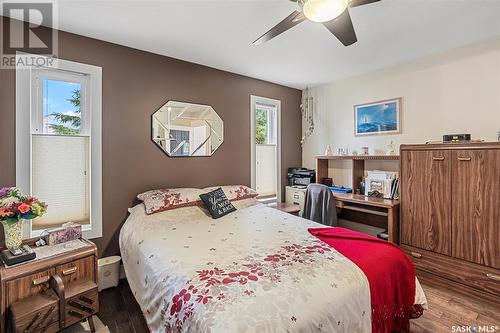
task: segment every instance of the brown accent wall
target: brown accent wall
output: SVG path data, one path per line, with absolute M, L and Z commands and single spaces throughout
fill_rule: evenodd
M 202 187 L 219 184 L 250 184 L 250 95 L 257 95 L 281 100 L 282 110 L 282 164 L 283 186 L 286 181 L 286 167 L 301 166 L 301 149 L 300 145 L 301 129 L 300 103 L 301 91 L 291 88 L 171 58 L 65 32 L 59 32 L 59 58 L 100 66 L 103 70 L 103 236 L 95 241 L 102 256 L 119 253 L 118 238 L 120 229 L 127 216 L 127 208 L 137 203 L 134 198 L 139 193 L 153 188 L 168 187 Z M 213 157 L 181 158 L 169 158 L 150 139 L 150 115 L 168 100 L 175 100 L 212 105 L 224 121 L 225 141 Z M 0 186 L 15 186 L 15 70 L 0 70 Z

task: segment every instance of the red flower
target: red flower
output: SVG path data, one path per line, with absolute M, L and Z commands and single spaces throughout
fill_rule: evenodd
M 30 206 L 24 203 L 23 203 L 19 205 L 18 210 L 23 214 L 28 212 L 31 208 Z
M 15 212 L 10 211 L 7 207 L 0 207 L 0 217 L 4 218 L 5 217 L 9 217 L 15 214 L 13 213 Z
M 222 282 L 224 284 L 229 284 L 237 281 L 237 280 L 230 278 L 224 278 Z

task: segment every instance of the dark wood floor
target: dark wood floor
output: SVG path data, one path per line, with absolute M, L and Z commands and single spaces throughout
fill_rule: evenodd
M 111 333 L 148 333 L 149 331 L 139 306 L 136 301 L 130 289 L 126 279 L 122 279 L 116 288 L 107 289 L 99 293 L 99 300 L 100 306 L 99 317 L 104 324 L 107 325 Z
M 486 303 L 477 301 L 469 297 L 440 288 L 424 285 L 423 287 L 429 303 L 429 308 L 420 319 L 412 320 L 411 333 L 428 333 L 452 332 L 452 326 L 457 325 L 463 326 L 480 325 L 497 325 L 496 331 L 500 332 L 500 307 L 495 307 Z M 148 329 L 140 309 L 131 292 L 126 280 L 121 280 L 118 287 L 109 289 L 100 293 L 100 311 L 99 316 L 103 323 L 108 326 L 111 333 L 147 333 Z

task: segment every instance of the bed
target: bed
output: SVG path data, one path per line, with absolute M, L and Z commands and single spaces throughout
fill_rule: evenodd
M 120 233 L 120 246 L 126 275 L 131 289 L 143 312 L 151 332 L 372 332 L 370 293 L 369 282 L 363 271 L 347 258 L 311 234 L 307 229 L 322 227 L 322 225 L 257 203 L 255 199 L 245 199 L 232 202 L 238 210 L 216 220 L 212 219 L 201 206 L 188 206 L 147 215 L 143 203 L 129 209 L 130 214 Z M 414 304 L 426 309 L 426 298 L 417 280 Z

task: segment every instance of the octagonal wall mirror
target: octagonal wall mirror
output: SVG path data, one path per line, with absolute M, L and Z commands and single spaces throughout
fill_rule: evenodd
M 223 144 L 223 121 L 212 107 L 208 105 L 195 104 L 176 101 L 169 101 L 152 115 L 152 140 L 168 155 L 172 157 L 206 156 L 210 156 Z

